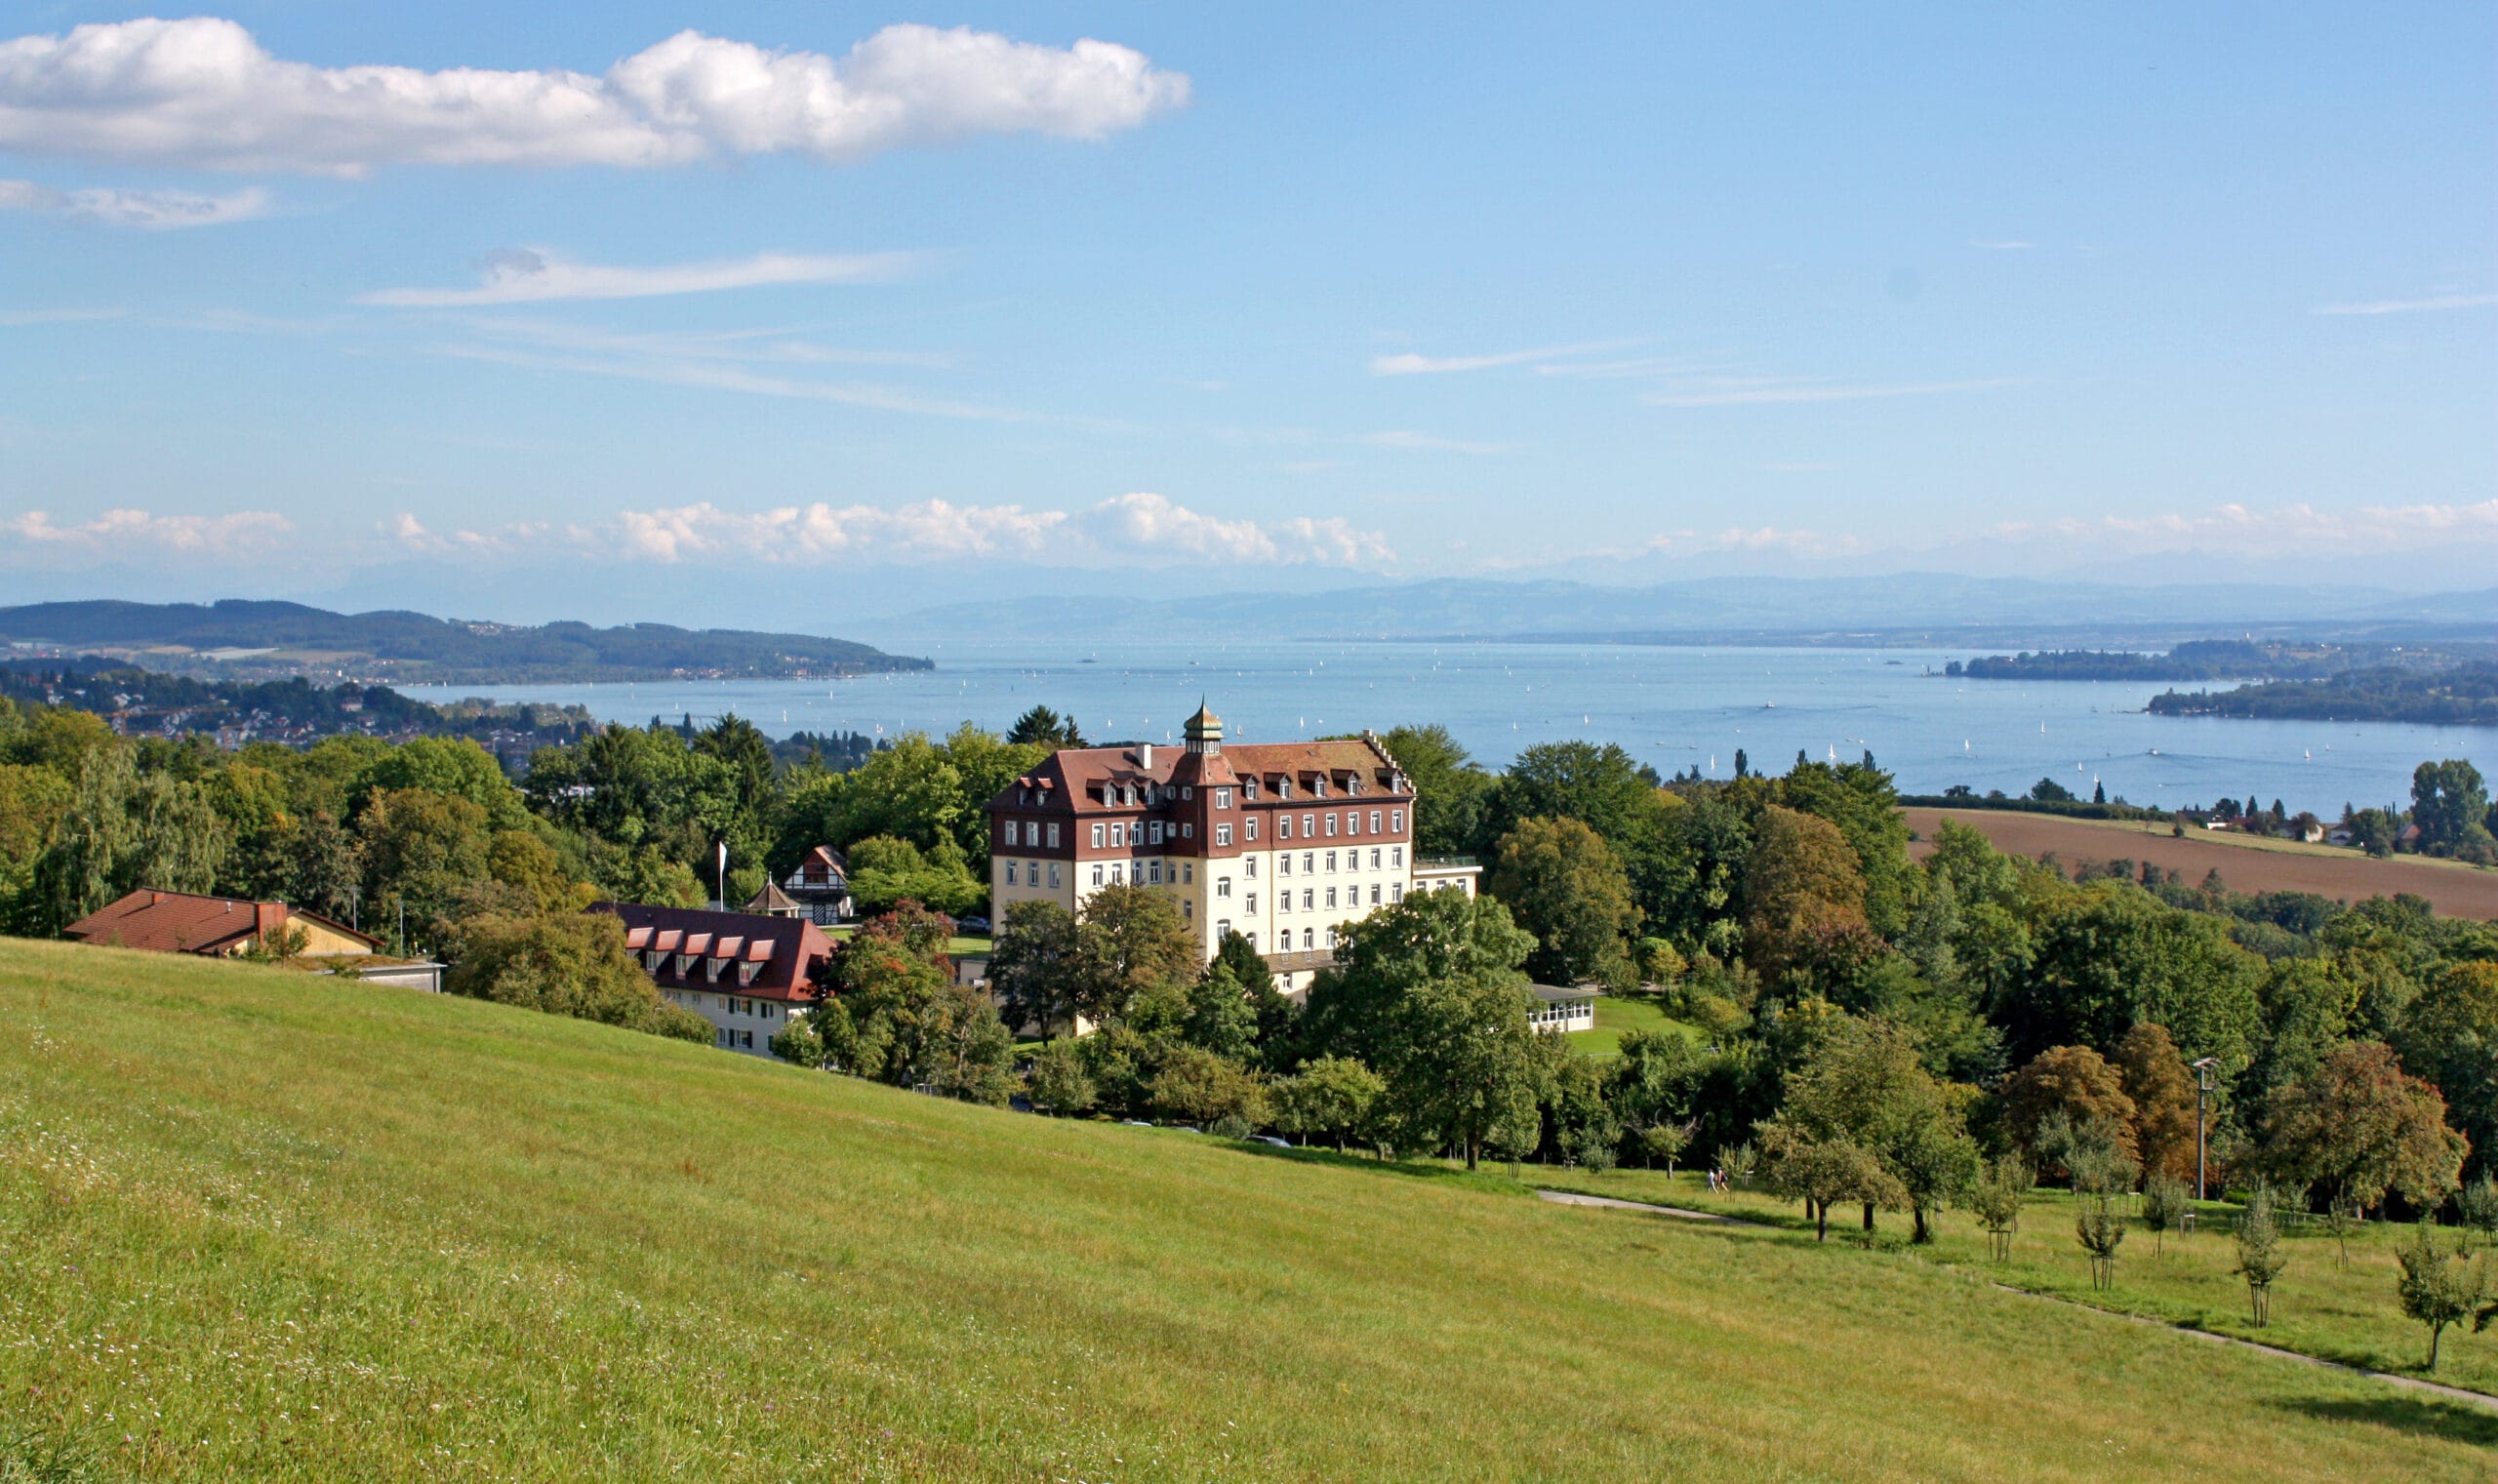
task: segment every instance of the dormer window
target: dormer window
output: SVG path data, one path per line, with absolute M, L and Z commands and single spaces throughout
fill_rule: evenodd
M 1325 798 L 1328 793 L 1328 781 L 1323 778 L 1312 779 L 1312 792 L 1314 797 Z
M 1244 801 L 1255 800 L 1258 796 L 1258 782 L 1254 779 L 1245 779 L 1240 784 Z
M 1278 780 L 1276 786 L 1277 798 L 1287 800 L 1292 797 L 1292 782 L 1289 778 Z

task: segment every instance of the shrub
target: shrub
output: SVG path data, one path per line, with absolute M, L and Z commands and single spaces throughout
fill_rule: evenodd
M 2268 1186 L 2259 1185 L 2250 1197 L 2238 1221 L 2236 1235 L 2238 1262 L 2235 1270 L 2247 1279 L 2252 1321 L 2258 1328 L 2269 1324 L 2273 1283 L 2287 1265 L 2287 1254 L 2282 1250 L 2274 1195 Z

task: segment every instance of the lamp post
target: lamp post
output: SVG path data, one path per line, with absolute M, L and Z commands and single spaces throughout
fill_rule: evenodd
M 2198 1203 L 2206 1199 L 2206 1179 L 2207 1110 L 2210 1098 L 2216 1087 L 2216 1058 L 2205 1058 L 2191 1063 L 2196 1074 L 2197 1084 L 2197 1156 L 2196 1193 Z

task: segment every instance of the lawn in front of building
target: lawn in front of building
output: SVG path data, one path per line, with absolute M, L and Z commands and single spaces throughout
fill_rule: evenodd
M 1619 1056 L 1621 1036 L 1632 1031 L 1673 1032 L 1697 1041 L 1697 1028 L 1669 1017 L 1656 999 L 1645 995 L 1624 996 L 1600 995 L 1594 1003 L 1595 1024 L 1592 1030 L 1567 1032 L 1567 1038 L 1573 1049 L 1584 1055 L 1604 1058 Z

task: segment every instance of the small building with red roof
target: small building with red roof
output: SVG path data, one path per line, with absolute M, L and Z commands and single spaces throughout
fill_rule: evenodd
M 94 944 L 222 957 L 240 955 L 264 939 L 274 944 L 289 944 L 297 933 L 303 935 L 300 957 L 370 955 L 378 948 L 381 940 L 279 902 L 262 902 L 141 888 L 131 892 L 63 929 L 66 938 Z

